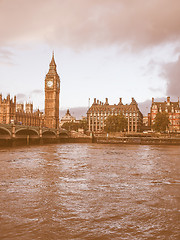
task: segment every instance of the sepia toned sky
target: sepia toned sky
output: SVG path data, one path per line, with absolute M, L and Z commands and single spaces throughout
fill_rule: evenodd
M 44 108 L 44 78 L 48 71 L 53 49 L 55 53 L 55 59 L 61 80 L 60 108 L 87 106 L 89 97 L 92 103 L 94 97 L 103 101 L 107 96 L 111 104 L 118 103 L 121 96 L 124 103 L 129 103 L 132 96 L 139 102 L 145 102 L 153 97 L 158 98 L 169 96 L 177 98 L 180 94 L 180 0 L 153 0 L 149 1 L 141 0 L 33 0 L 0 0 L 0 91 L 5 97 L 9 92 L 12 96 L 17 95 L 18 102 L 29 101 L 34 101 L 34 107 Z

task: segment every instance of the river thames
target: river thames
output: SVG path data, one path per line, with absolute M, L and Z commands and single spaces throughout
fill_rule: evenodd
M 38 239 L 47 240 L 80 239 L 105 240 L 120 239 L 137 240 L 142 239 L 179 240 L 180 238 L 180 146 L 153 146 L 131 145 L 75 144 L 57 144 L 51 145 L 0 149 L 0 240 L 29 240 Z

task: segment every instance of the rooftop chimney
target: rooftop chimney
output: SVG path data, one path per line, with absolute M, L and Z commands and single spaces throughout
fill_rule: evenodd
M 154 103 L 154 98 L 152 98 L 152 103 Z
M 106 98 L 105 104 L 108 104 L 108 98 Z
M 94 104 L 96 104 L 96 98 L 94 98 Z

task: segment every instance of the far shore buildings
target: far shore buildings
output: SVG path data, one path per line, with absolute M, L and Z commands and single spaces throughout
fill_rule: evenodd
M 59 126 L 62 127 L 64 123 L 80 123 L 82 121 L 86 121 L 87 118 L 84 116 L 81 117 L 81 119 L 76 119 L 76 117 L 72 116 L 69 109 L 67 109 L 67 111 L 65 115 L 61 118 Z
M 128 132 L 140 132 L 143 122 L 143 116 L 138 107 L 138 105 L 134 98 L 132 98 L 131 104 L 127 105 L 129 104 L 124 105 L 122 102 L 122 98 L 121 97 L 118 104 L 111 105 L 108 103 L 108 99 L 107 97 L 105 103 L 103 103 L 95 98 L 94 102 L 87 112 L 88 130 L 91 132 L 99 132 L 103 131 L 106 123 L 106 119 L 111 115 L 115 115 L 122 114 L 127 118 L 128 122 Z
M 177 102 L 172 102 L 170 101 L 170 97 L 167 97 L 167 100 L 163 102 L 158 102 L 154 101 L 154 98 L 152 98 L 152 103 L 149 116 L 149 121 L 151 125 L 151 127 L 153 126 L 156 115 L 160 112 L 161 113 L 165 112 L 168 114 L 170 123 L 169 126 L 169 131 L 172 132 L 180 132 L 180 106 L 179 97 Z
M 65 116 L 62 117 L 60 122 L 60 126 L 61 128 L 63 124 L 66 123 L 72 123 L 76 122 L 76 118 L 71 115 L 69 109 L 67 109 L 67 111 L 65 115 Z

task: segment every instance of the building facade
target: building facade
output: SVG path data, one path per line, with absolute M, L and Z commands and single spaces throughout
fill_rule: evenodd
M 20 124 L 28 126 L 44 126 L 44 116 L 42 112 L 40 112 L 40 110 L 33 111 L 33 103 L 26 103 L 25 106 L 25 111 L 24 108 L 24 104 L 20 103 L 22 104 L 16 104 L 16 108 L 15 121 L 16 124 Z
M 69 109 L 67 109 L 67 111 L 65 115 L 65 116 L 62 117 L 60 123 L 60 127 L 65 123 L 67 123 L 76 122 L 76 118 L 71 115 Z
M 167 101 L 161 102 L 155 102 L 153 97 L 152 99 L 152 103 L 150 111 L 150 115 L 149 115 L 151 127 L 153 126 L 157 113 L 161 113 L 165 112 L 168 114 L 170 123 L 169 126 L 169 131 L 172 132 L 180 132 L 180 108 L 179 97 L 177 102 L 172 102 L 170 101 L 170 97 L 167 97 Z
M 119 104 L 109 105 L 107 97 L 105 103 L 103 103 L 95 98 L 94 102 L 87 112 L 88 130 L 91 132 L 101 132 L 103 131 L 106 124 L 106 119 L 109 117 L 107 116 L 123 114 L 127 119 L 128 123 L 128 132 L 140 132 L 143 122 L 143 116 L 138 107 L 138 105 L 134 98 L 132 98 L 131 104 L 127 105 L 129 104 L 124 105 L 122 102 L 122 98 L 120 98 Z
M 45 126 L 49 128 L 58 128 L 59 126 L 59 103 L 60 83 L 60 79 L 58 74 L 56 70 L 56 64 L 54 58 L 54 54 L 53 52 L 51 63 L 50 61 L 49 70 L 47 74 L 46 73 L 45 84 Z
M 14 102 L 13 99 L 10 99 L 10 95 L 7 96 L 7 98 L 2 99 L 2 94 L 0 94 L 0 123 L 7 124 L 8 124 L 12 123 L 10 122 L 15 120 L 16 112 L 16 95 L 14 98 Z
M 10 99 L 10 95 L 3 99 L 1 93 L 0 96 L 0 123 L 5 124 L 9 124 L 13 123 L 22 125 L 31 126 L 42 126 L 44 125 L 43 116 L 42 112 L 39 111 L 39 108 L 37 111 L 33 112 L 33 104 L 31 103 L 26 103 L 24 111 L 24 104 L 17 104 L 16 101 L 16 97 L 15 95 L 14 99 Z

